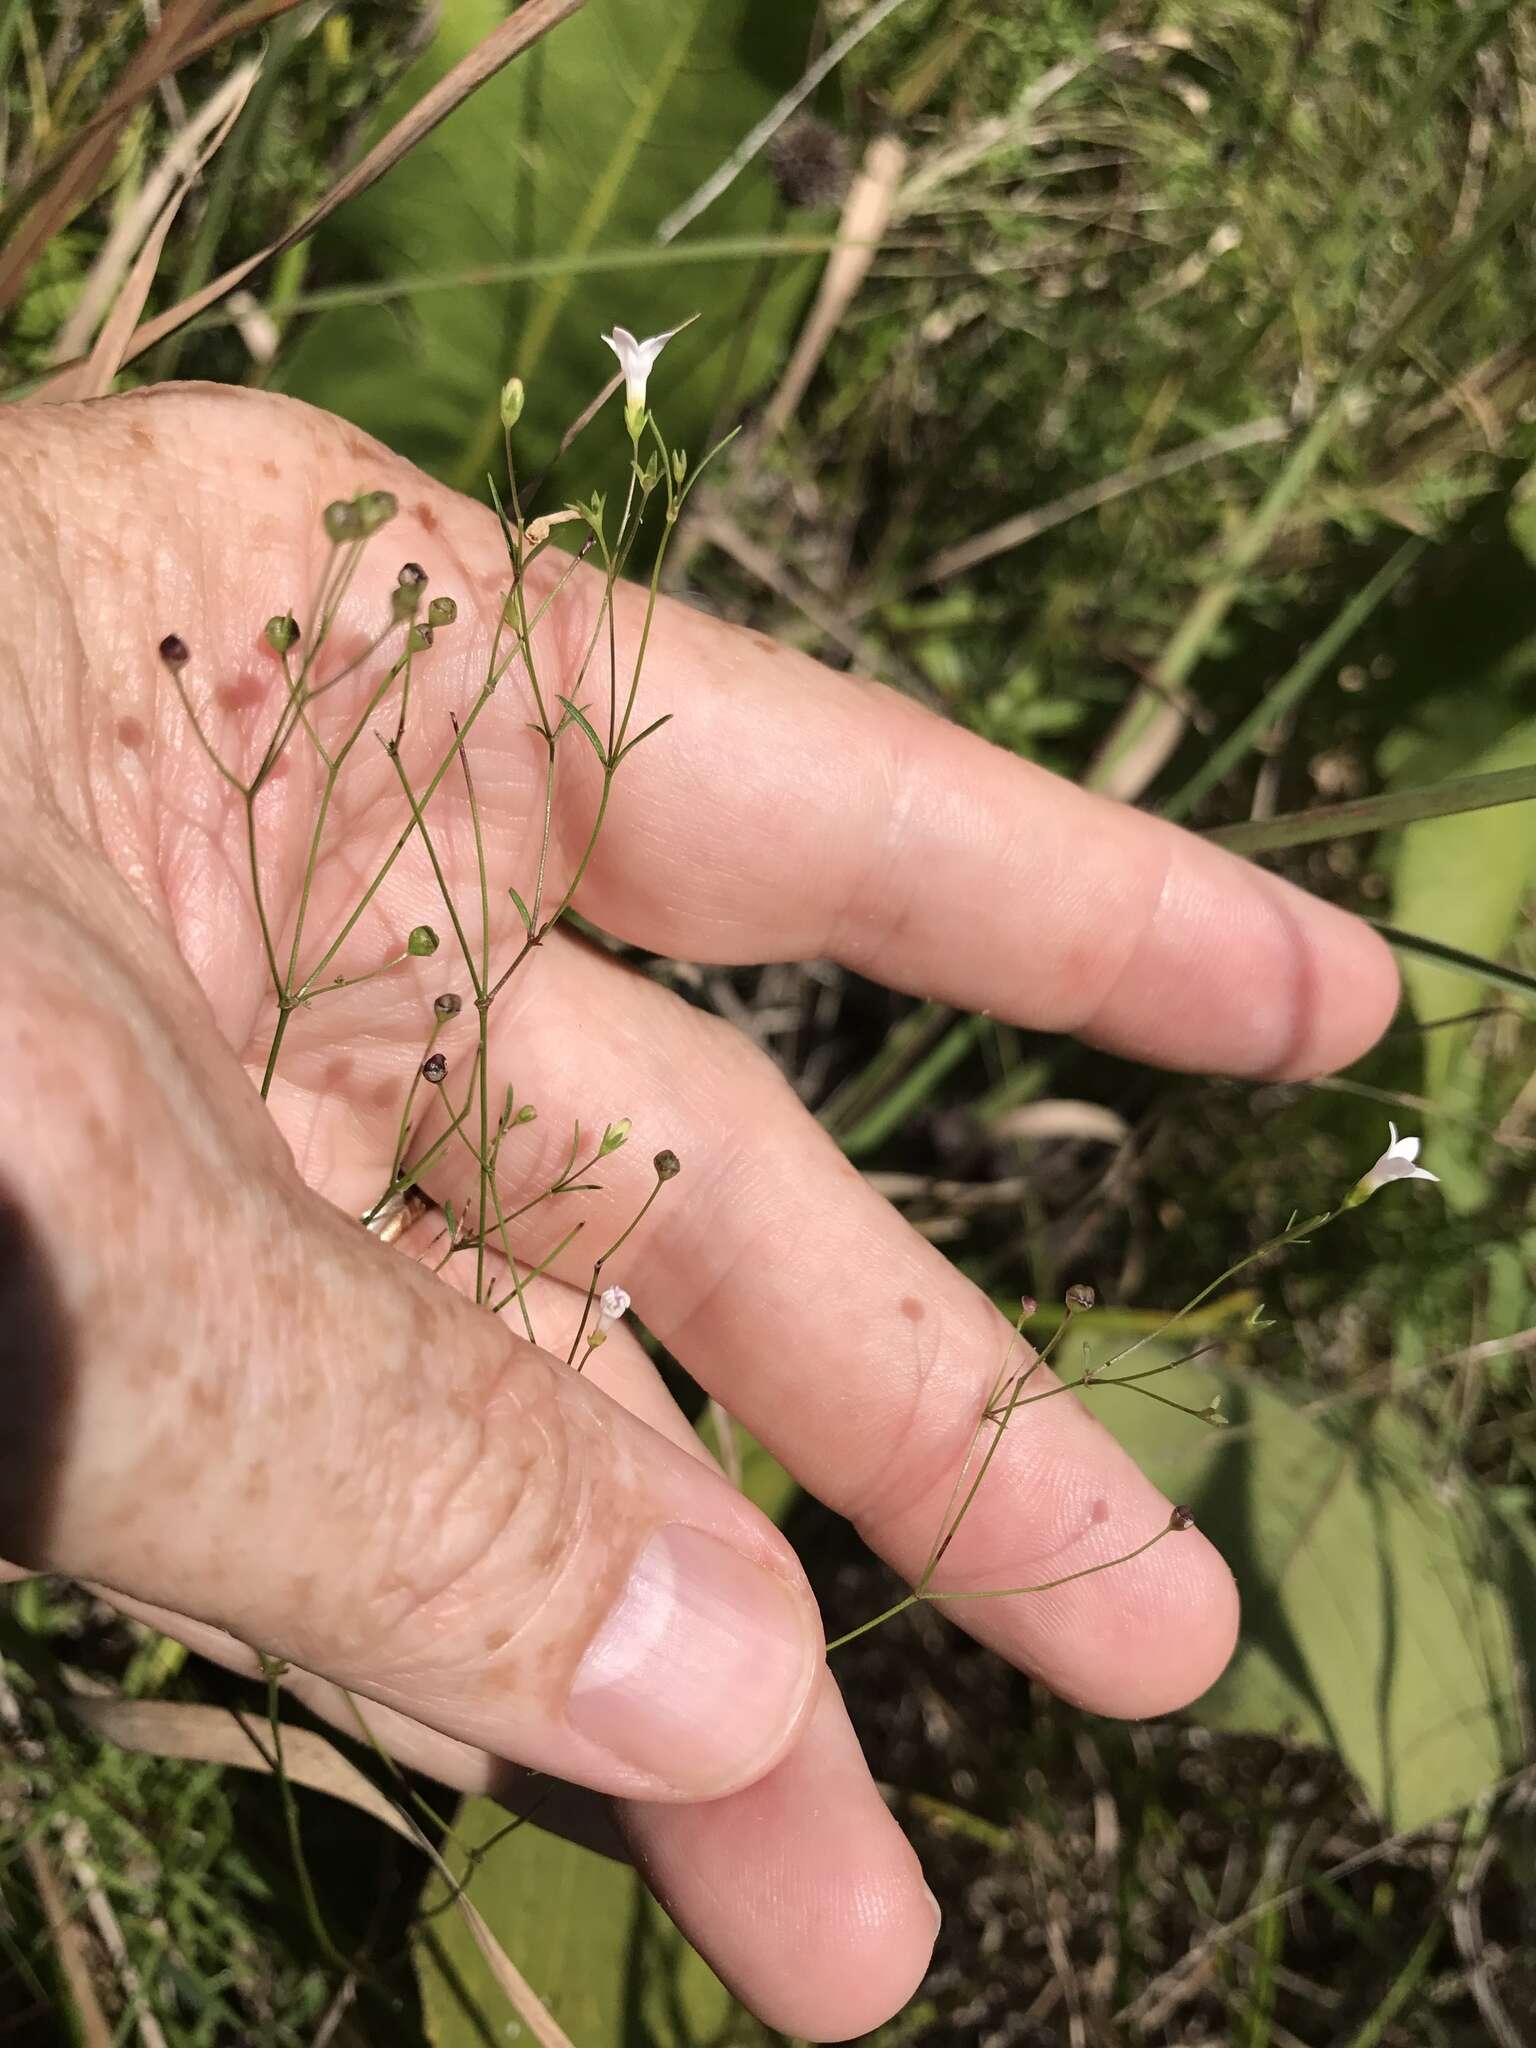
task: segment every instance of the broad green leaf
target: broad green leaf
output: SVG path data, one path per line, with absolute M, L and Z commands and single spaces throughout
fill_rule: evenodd
M 1233 1427 L 1219 1431 L 1125 1392 L 1102 1390 L 1089 1397 L 1107 1424 L 1172 1496 L 1185 1500 L 1233 1569 L 1243 1601 L 1242 1645 L 1227 1674 L 1193 1711 L 1214 1727 L 1299 1735 L 1335 1747 L 1392 1828 L 1415 1827 L 1466 1802 L 1521 1761 L 1518 1668 L 1536 1645 L 1536 1608 L 1530 1572 L 1513 1551 L 1506 1528 L 1469 1486 L 1448 1491 L 1428 1439 L 1410 1419 L 1382 1403 L 1345 1403 L 1331 1416 L 1306 1415 L 1270 1386 L 1214 1371 L 1203 1361 L 1151 1384 L 1198 1408 L 1219 1387 Z
M 444 1860 L 460 1882 L 476 1847 L 493 1843 L 468 1880 L 468 1895 L 555 2020 L 580 2048 L 755 2048 L 767 2039 L 656 1905 L 632 1869 L 529 1824 L 507 1831 L 509 1815 L 487 1798 L 467 1798 L 460 1804 Z M 435 2048 L 483 2048 L 483 2043 L 526 2040 L 442 1881 L 434 1878 L 423 1900 L 426 1919 L 415 1943 L 415 1961 L 428 2037 Z
M 652 244 L 657 224 L 719 165 L 804 67 L 816 6 L 810 0 L 597 0 L 488 84 L 373 189 L 342 210 L 318 240 L 326 271 L 369 284 L 542 257 L 584 262 L 596 252 Z M 778 369 L 811 277 L 813 258 L 664 263 L 636 277 L 561 269 L 524 283 L 467 285 L 330 310 L 318 316 L 282 366 L 281 387 L 342 413 L 458 487 L 482 490 L 487 470 L 501 471 L 500 386 L 510 373 L 524 379 L 528 406 L 515 431 L 519 470 L 525 481 L 552 457 L 559 438 L 617 367 L 599 336 L 618 322 L 645 336 L 703 316 L 667 348 L 651 377 L 651 401 L 670 445 L 702 450 Z M 435 42 L 377 116 L 381 129 L 506 15 L 495 0 L 445 0 Z M 750 168 L 679 242 L 776 232 L 783 210 L 761 165 Z M 559 497 L 577 496 L 625 472 L 629 446 L 615 406 L 588 431 L 556 482 Z
M 1525 896 L 1536 883 L 1536 822 L 1529 807 L 1516 805 L 1417 822 L 1404 830 L 1395 869 L 1393 921 L 1409 931 L 1496 958 L 1507 945 Z M 1422 959 L 1404 961 L 1404 976 L 1417 1015 L 1426 1021 L 1467 1009 L 1477 999 L 1477 986 L 1465 974 Z M 1473 774 L 1536 766 L 1536 718 L 1517 726 L 1468 767 Z M 1456 1050 L 1456 1031 L 1426 1033 L 1426 1086 L 1435 1095 Z
M 1404 830 L 1393 873 L 1393 921 L 1408 931 L 1496 959 L 1509 945 L 1523 902 L 1536 883 L 1536 822 L 1530 805 L 1515 805 L 1417 823 Z M 1481 1078 L 1471 1057 L 1472 1024 L 1424 1032 L 1424 1090 L 1434 1101 L 1476 1120 Z M 1424 1023 L 1465 1012 L 1480 1001 L 1479 983 L 1464 972 L 1422 956 L 1403 955 L 1404 982 L 1417 1017 Z M 1482 1187 L 1473 1127 L 1448 1123 L 1432 1139 L 1428 1162 L 1444 1176 L 1449 1197 L 1458 1207 L 1475 1207 Z M 1536 718 L 1517 726 L 1469 766 L 1476 774 L 1536 765 Z

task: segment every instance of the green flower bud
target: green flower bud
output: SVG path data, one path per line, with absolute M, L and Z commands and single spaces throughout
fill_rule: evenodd
M 354 501 L 338 500 L 327 505 L 323 514 L 323 524 L 326 535 L 335 545 L 359 538 L 362 532 L 362 521 L 357 505 Z
M 397 501 L 393 493 L 381 489 L 361 494 L 354 503 L 363 536 L 372 535 L 395 517 L 398 509 Z
M 297 623 L 291 613 L 272 617 L 267 621 L 264 631 L 268 643 L 274 651 L 280 655 L 289 651 L 300 639 L 300 631 Z
M 525 1105 L 518 1110 L 513 1122 L 517 1124 L 525 1124 L 537 1119 L 537 1110 L 531 1105 Z
M 456 601 L 450 596 L 439 596 L 432 599 L 428 607 L 427 617 L 429 625 L 434 628 L 449 626 L 456 620 L 457 612 Z
M 625 1118 L 608 1126 L 601 1142 L 599 1156 L 607 1156 L 621 1147 L 626 1141 L 631 1129 L 631 1119 Z
M 407 941 L 407 953 L 413 957 L 429 957 L 438 950 L 440 942 L 438 935 L 430 926 L 424 924 L 412 929 Z
M 504 429 L 511 430 L 521 417 L 525 403 L 525 390 L 523 381 L 514 375 L 505 382 L 500 395 L 500 417 Z
M 407 651 L 414 654 L 426 651 L 433 645 L 434 635 L 432 627 L 427 624 L 413 624 L 407 639 Z
M 421 588 L 419 584 L 400 582 L 391 594 L 391 606 L 392 616 L 397 623 L 412 620 L 421 606 Z

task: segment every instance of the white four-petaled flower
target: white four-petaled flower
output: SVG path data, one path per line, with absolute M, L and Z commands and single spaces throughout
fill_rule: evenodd
M 625 379 L 626 393 L 625 417 L 632 433 L 637 433 L 644 415 L 649 374 L 663 347 L 680 330 L 676 328 L 640 341 L 624 327 L 615 326 L 611 333 L 601 337 L 617 356 Z
M 1420 1140 L 1417 1136 L 1399 1137 L 1395 1124 L 1389 1122 L 1390 1143 L 1388 1148 L 1360 1180 L 1354 1192 L 1356 1200 L 1363 1200 L 1382 1186 L 1392 1181 L 1414 1179 L 1438 1182 L 1439 1177 L 1416 1163 L 1420 1148 Z

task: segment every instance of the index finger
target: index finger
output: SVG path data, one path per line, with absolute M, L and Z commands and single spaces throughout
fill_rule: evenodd
M 1176 1067 L 1291 1077 L 1318 1073 L 1357 1057 L 1383 1029 L 1397 1000 L 1397 976 L 1387 947 L 1364 923 L 1188 833 L 1022 761 L 880 686 L 842 676 L 770 640 L 663 599 L 650 635 L 636 726 L 674 714 L 616 779 L 609 821 L 583 888 L 583 909 L 615 934 L 664 953 L 723 963 L 828 956 L 890 985 L 1033 1028 L 1071 1032 L 1120 1053 Z M 637 645 L 646 595 L 624 588 L 616 604 L 621 639 Z

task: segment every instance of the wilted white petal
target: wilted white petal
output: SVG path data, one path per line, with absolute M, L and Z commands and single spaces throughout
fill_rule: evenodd
M 600 1322 L 605 1326 L 621 1319 L 629 1310 L 631 1303 L 630 1295 L 621 1287 L 616 1285 L 608 1288 L 599 1297 Z

